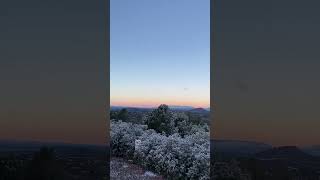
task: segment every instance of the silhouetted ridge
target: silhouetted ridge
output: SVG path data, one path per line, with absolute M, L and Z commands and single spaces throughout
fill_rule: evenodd
M 272 146 L 267 144 L 251 141 L 231 140 L 222 140 L 217 139 L 215 140 L 211 140 L 211 150 L 218 153 L 221 153 L 238 157 L 239 156 L 250 156 L 254 155 L 259 152 L 265 151 L 271 148 L 272 148 Z
M 280 147 L 275 147 L 271 149 L 257 153 L 256 156 L 257 158 L 274 159 L 285 159 L 289 160 L 306 159 L 313 159 L 314 157 L 304 152 L 297 147 L 295 146 L 282 146 Z
M 205 113 L 209 113 L 209 111 L 203 108 L 195 108 L 190 110 L 187 112 L 196 113 L 202 113 L 200 114 Z

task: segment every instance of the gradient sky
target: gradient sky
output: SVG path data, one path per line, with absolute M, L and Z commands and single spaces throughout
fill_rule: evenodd
M 107 79 L 104 39 L 105 29 L 103 25 L 105 20 L 104 13 L 104 0 L 95 1 L 79 0 L 27 0 L 1 0 L 0 5 L 0 87 L 0 139 L 34 140 L 41 141 L 53 141 L 75 143 L 105 144 L 107 134 L 106 130 L 105 107 Z
M 227 0 L 217 0 L 216 31 L 216 53 L 214 88 L 214 96 L 216 108 L 213 137 L 219 139 L 229 139 L 252 140 L 277 145 L 293 145 L 304 146 L 316 144 L 320 144 L 320 117 L 319 113 L 320 91 L 319 79 L 320 75 L 320 56 L 319 52 L 320 46 L 320 18 L 320 1 L 276 0 L 261 1 L 251 0 Z
M 173 105 L 189 105 L 199 107 L 209 107 L 210 97 L 210 46 L 209 42 L 210 32 L 209 20 L 210 16 L 209 7 L 209 0 L 134 0 L 111 0 L 111 45 L 110 54 L 111 62 L 110 66 L 111 86 L 111 105 L 138 106 L 156 106 L 162 103 Z

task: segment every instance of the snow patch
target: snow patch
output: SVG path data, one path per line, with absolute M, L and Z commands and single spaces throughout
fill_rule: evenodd
M 158 176 L 154 173 L 150 171 L 146 171 L 143 176 L 155 177 Z

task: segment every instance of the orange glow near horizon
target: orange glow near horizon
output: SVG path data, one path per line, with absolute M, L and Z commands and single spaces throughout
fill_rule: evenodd
M 160 105 L 161 104 L 165 104 L 175 106 L 191 106 L 196 108 L 199 107 L 205 108 L 210 107 L 210 103 L 209 100 L 200 100 L 180 99 L 166 99 L 158 100 L 152 99 L 154 100 L 148 99 L 140 99 L 132 98 L 127 100 L 115 99 L 116 100 L 111 99 L 111 105 L 114 106 L 119 106 L 146 107 L 156 107 Z

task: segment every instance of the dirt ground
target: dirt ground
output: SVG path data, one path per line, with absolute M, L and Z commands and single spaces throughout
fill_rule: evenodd
M 110 165 L 110 176 L 111 180 L 164 180 L 164 178 L 149 171 L 144 170 L 143 168 L 137 165 L 131 163 L 123 159 L 119 158 L 111 158 Z

